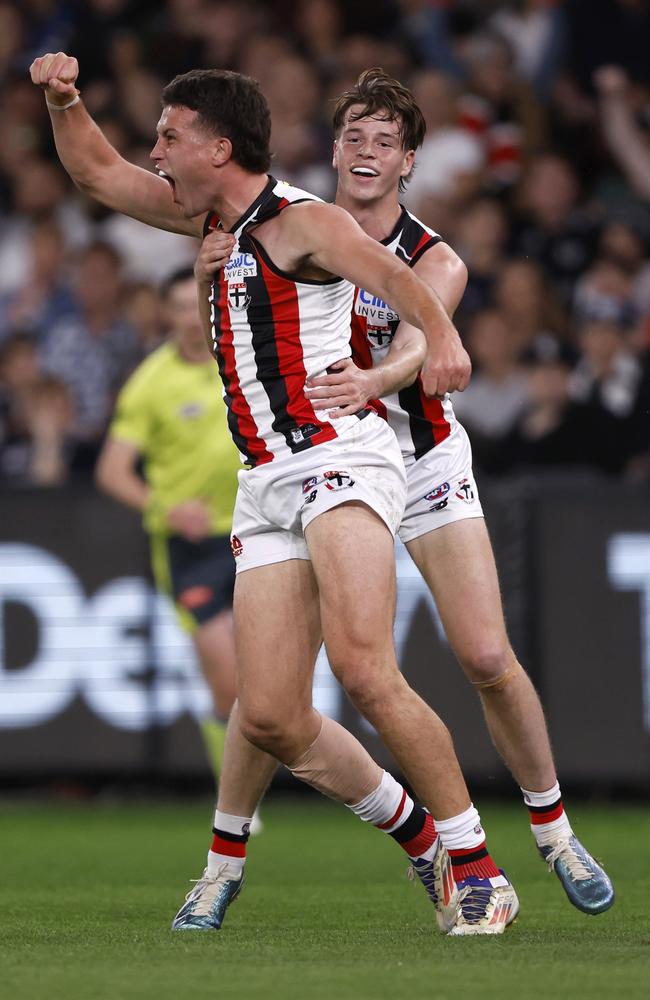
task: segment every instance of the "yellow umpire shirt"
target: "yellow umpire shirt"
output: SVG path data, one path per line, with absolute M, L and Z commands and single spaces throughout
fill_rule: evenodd
M 218 368 L 214 362 L 192 364 L 182 359 L 174 343 L 169 342 L 156 350 L 137 368 L 120 392 L 109 436 L 134 445 L 143 457 L 145 476 L 150 489 L 150 502 L 144 516 L 144 526 L 152 533 L 169 533 L 165 513 L 183 500 L 202 499 L 211 510 L 213 532 L 218 535 L 229 535 L 237 486 L 237 471 L 243 466 L 229 433 Z

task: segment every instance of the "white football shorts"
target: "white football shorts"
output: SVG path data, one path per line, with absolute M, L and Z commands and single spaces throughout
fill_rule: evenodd
M 472 470 L 472 458 L 471 447 L 467 433 L 458 423 L 449 437 L 420 458 L 407 466 L 407 500 L 404 516 L 399 528 L 399 538 L 405 543 L 438 528 L 459 520 L 484 516 Z
M 400 449 L 394 434 L 385 421 L 371 411 L 366 417 L 347 427 L 339 437 L 281 461 L 274 461 L 252 469 L 239 471 L 239 486 L 233 517 L 231 542 L 238 572 L 291 559 L 310 559 L 303 533 L 311 521 L 331 509 L 347 502 L 362 502 L 378 514 L 394 536 L 403 517 L 406 495 L 406 475 Z

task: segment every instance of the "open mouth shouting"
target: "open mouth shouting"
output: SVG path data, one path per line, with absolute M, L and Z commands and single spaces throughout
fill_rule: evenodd
M 366 166 L 355 166 L 351 168 L 351 173 L 357 176 L 366 177 L 375 177 L 379 176 L 378 172 L 373 168 Z
M 171 189 L 173 197 L 175 197 L 175 191 L 176 187 L 174 179 L 167 173 L 160 168 L 157 168 L 158 175 L 168 183 Z

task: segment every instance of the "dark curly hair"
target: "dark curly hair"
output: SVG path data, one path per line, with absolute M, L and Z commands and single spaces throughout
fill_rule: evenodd
M 267 102 L 256 80 L 238 73 L 224 70 L 194 70 L 177 76 L 162 90 L 162 105 L 183 106 L 197 112 L 199 123 L 208 130 L 231 140 L 233 161 L 252 173 L 265 173 L 270 168 L 270 150 L 271 118 Z

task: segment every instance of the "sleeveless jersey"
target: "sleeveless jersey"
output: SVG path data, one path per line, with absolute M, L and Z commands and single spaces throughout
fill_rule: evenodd
M 294 454 L 336 438 L 344 426 L 366 415 L 367 409 L 337 422 L 336 427 L 314 409 L 303 393 L 307 376 L 323 373 L 332 362 L 350 356 L 350 318 L 354 289 L 350 283 L 337 277 L 322 281 L 302 279 L 278 269 L 250 230 L 256 225 L 275 217 L 289 205 L 321 199 L 270 177 L 266 188 L 231 229 L 237 241 L 227 265 L 215 276 L 210 299 L 213 349 L 222 379 L 230 432 L 244 462 L 253 467 Z M 218 217 L 211 213 L 206 220 L 204 234 L 220 226 Z
M 439 400 L 425 396 L 420 374 L 416 381 L 410 386 L 373 403 L 373 408 L 388 421 L 397 436 L 405 461 L 417 460 L 450 435 L 457 424 L 450 399 Z M 399 323 L 399 315 L 386 303 L 361 288 L 356 288 L 353 307 L 351 343 L 353 359 L 358 366 L 365 369 L 371 368 L 384 358 L 387 353 Z M 402 212 L 391 234 L 381 242 L 412 268 L 425 252 L 442 241 L 441 237 L 403 208 Z

